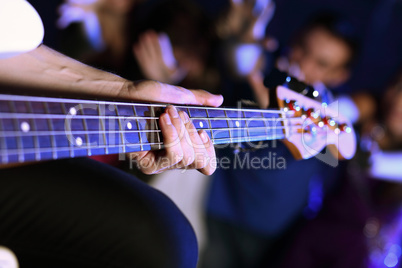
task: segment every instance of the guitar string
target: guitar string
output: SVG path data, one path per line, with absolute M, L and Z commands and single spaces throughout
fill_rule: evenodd
M 86 100 L 74 99 L 58 98 L 40 97 L 26 96 L 14 95 L 0 94 L 0 100 L 11 102 L 13 101 L 26 102 L 35 102 L 42 103 L 47 102 L 58 103 L 61 105 L 65 103 L 71 103 L 79 105 L 82 104 L 108 105 L 112 105 L 133 106 L 166 108 L 168 106 L 172 104 L 168 104 L 160 103 L 162 104 L 148 103 L 140 103 L 108 101 Z M 187 109 L 210 110 L 216 110 L 220 111 L 224 110 L 229 111 L 250 112 L 265 113 L 271 113 L 280 114 L 284 112 L 280 110 L 255 109 L 249 108 L 240 108 L 218 107 L 209 107 L 189 105 L 190 106 L 182 105 L 178 104 L 178 105 L 173 104 L 175 107 L 178 108 Z
M 67 147 L 39 148 L 39 150 L 35 150 L 35 148 L 23 148 L 23 153 L 21 153 L 21 149 L 5 149 L 0 150 L 0 155 L 8 155 L 15 154 L 13 155 L 29 154 L 33 154 L 38 151 L 41 153 L 47 153 L 56 150 L 56 152 L 65 151 L 71 152 L 77 150 L 82 150 L 114 148 L 121 148 L 124 146 L 118 143 L 114 146 L 109 144 L 109 145 L 82 146 L 71 147 Z M 229 138 L 211 138 L 212 144 L 219 144 L 215 142 L 225 141 L 225 144 L 235 143 L 252 142 L 260 141 L 277 140 L 285 139 L 286 137 L 284 134 L 283 136 L 277 135 L 268 136 L 266 135 L 262 135 L 258 136 L 245 137 Z M 153 143 L 150 142 L 146 143 L 130 143 L 126 145 L 126 148 L 134 147 L 147 146 L 157 146 L 161 147 L 163 144 L 162 142 L 158 143 Z M 303 129 L 297 129 L 296 131 L 292 131 L 289 135 L 298 134 L 302 134 L 298 131 L 303 131 Z M 327 131 L 317 131 L 316 134 L 322 133 Z M 136 150 L 133 152 L 138 152 L 142 150 Z M 146 149 L 142 151 L 147 151 Z
M 272 130 L 290 128 L 301 124 L 294 124 L 289 121 L 298 120 L 303 120 L 307 118 L 301 117 L 294 117 L 292 118 L 284 118 L 282 119 L 276 118 L 276 120 L 268 119 L 261 119 L 253 121 L 255 122 L 264 122 L 264 126 L 242 127 L 227 127 L 205 128 L 198 128 L 198 130 L 203 129 L 207 131 L 223 131 L 246 130 L 261 129 Z M 99 129 L 95 130 L 69 130 L 68 133 L 81 134 L 86 134 L 109 133 L 158 133 L 162 131 L 159 129 L 153 130 L 145 129 L 141 130 L 135 129 L 136 130 L 126 129 L 121 129 L 121 125 L 119 124 L 119 128 L 112 130 L 103 130 Z M 66 131 L 46 131 L 48 130 L 40 131 L 29 131 L 25 133 L 18 130 L 4 130 L 0 132 L 4 135 L 0 135 L 1 136 L 23 136 L 44 135 L 65 134 Z M 279 122 L 283 122 L 288 123 L 284 126 L 265 126 L 266 121 Z M 119 121 L 120 120 L 125 117 L 119 117 Z M 197 120 L 199 118 L 195 118 L 191 121 Z M 227 121 L 227 119 L 221 119 Z M 248 120 L 247 118 L 243 120 Z
M 119 134 L 124 133 L 122 134 L 139 133 L 137 134 L 146 133 L 146 134 L 153 133 L 161 133 L 161 129 L 154 130 L 150 129 L 140 130 L 124 130 L 118 129 L 120 130 L 114 129 L 116 130 L 80 130 L 48 131 L 31 131 L 27 132 L 15 131 L 3 131 L 1 137 L 13 137 L 18 135 L 24 137 L 36 136 L 55 135 L 75 134 L 77 135 L 86 134 L 91 135 L 95 134 L 112 133 Z M 274 130 L 290 128 L 290 126 L 276 126 L 272 127 L 262 126 L 260 127 L 248 127 L 214 128 L 199 128 L 196 130 L 215 131 L 221 131 L 250 130 L 268 130 L 266 131 Z
M 278 118 L 272 119 L 264 118 L 260 118 L 253 120 L 248 118 L 244 118 L 236 119 L 229 118 L 230 120 L 223 118 L 217 120 L 233 122 L 231 123 L 235 124 L 239 121 L 243 121 L 250 120 L 247 122 L 260 123 L 264 123 L 264 126 L 258 127 L 259 126 L 249 127 L 229 127 L 203 128 L 202 125 L 199 129 L 211 130 L 228 129 L 226 130 L 239 129 L 243 129 L 266 128 L 273 128 L 265 124 L 272 122 L 279 123 L 287 123 L 286 126 L 289 126 L 290 121 L 303 120 L 307 118 L 301 117 L 293 117 L 291 118 Z M 55 131 L 45 130 L 24 132 L 21 133 L 21 130 L 2 130 L 0 133 L 8 133 L 8 135 L 29 134 L 45 133 L 42 135 L 47 135 L 51 132 L 57 132 Z M 132 119 L 136 119 L 155 120 L 156 123 L 159 118 L 153 117 L 146 117 L 148 118 L 140 117 L 120 117 L 113 118 L 118 120 L 116 125 L 120 125 L 119 122 L 124 121 L 122 122 Z M 196 123 L 197 124 L 205 123 L 201 121 L 197 122 L 198 120 L 202 120 L 211 122 L 212 123 L 217 119 L 205 118 L 190 118 L 194 124 L 197 129 Z M 146 132 L 149 131 L 145 129 L 141 130 L 122 129 L 119 127 L 118 131 L 140 132 L 142 131 Z M 19 119 L 39 119 L 37 118 L 30 118 L 24 117 L 22 118 L 8 117 L 3 119 L 8 119 L 12 120 Z M 106 132 L 115 132 L 115 130 L 104 130 L 98 129 L 93 131 L 97 132 L 101 131 Z M 93 118 L 81 118 L 75 118 L 74 122 L 78 122 L 75 120 L 85 120 Z M 78 130 L 73 131 L 82 131 L 90 133 L 90 131 Z M 152 130 L 158 132 L 161 130 Z M 111 119 L 107 116 L 103 118 L 106 118 Z M 97 119 L 102 119 L 102 118 L 96 117 Z M 36 124 L 36 120 L 32 122 Z M 97 121 L 100 123 L 101 121 Z M 85 121 L 87 124 L 89 123 Z
M 67 151 L 84 150 L 114 148 L 123 148 L 123 145 L 119 144 L 113 145 L 107 145 L 83 146 L 68 147 L 40 148 L 36 151 L 35 148 L 22 148 L 23 154 L 20 149 L 10 149 L 0 150 L 0 155 L 11 155 L 30 154 L 34 154 L 35 152 L 44 153 L 49 153 L 56 149 L 56 152 Z M 220 138 L 210 139 L 217 146 L 219 141 L 225 141 L 225 144 L 237 143 L 252 142 L 260 141 L 277 140 L 284 139 L 286 136 L 274 135 L 269 138 L 266 134 L 261 136 L 242 137 L 236 138 Z M 159 146 L 159 147 L 163 146 L 163 142 L 149 143 L 127 143 L 125 147 L 128 148 L 132 147 L 149 146 Z M 133 152 L 138 152 L 142 150 L 136 150 Z M 147 151 L 146 149 L 142 151 Z
M 0 119 L 64 119 L 68 117 L 72 119 L 106 119 L 104 118 L 113 119 L 135 119 L 154 120 L 158 120 L 160 117 L 150 116 L 126 116 L 104 115 L 74 115 L 66 114 L 68 115 L 60 114 L 41 114 L 19 113 L 18 114 L 12 113 L 0 113 Z M 298 117 L 287 117 L 289 118 L 275 117 L 268 118 L 260 117 L 237 117 L 233 118 L 229 117 L 193 117 L 189 116 L 190 119 L 201 120 L 258 120 L 264 121 L 275 120 L 286 120 L 296 118 L 302 118 L 302 116 Z

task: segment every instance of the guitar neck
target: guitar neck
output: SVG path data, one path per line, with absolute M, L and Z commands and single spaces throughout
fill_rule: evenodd
M 0 163 L 3 164 L 76 157 L 133 152 L 163 149 L 163 140 L 158 122 L 159 116 L 167 106 L 163 104 L 149 104 L 52 98 L 9 95 L 0 95 Z M 180 110 L 187 113 L 197 129 L 205 130 L 214 144 L 223 144 L 280 139 L 285 138 L 284 113 L 276 110 L 217 108 L 211 108 L 191 106 L 175 106 Z

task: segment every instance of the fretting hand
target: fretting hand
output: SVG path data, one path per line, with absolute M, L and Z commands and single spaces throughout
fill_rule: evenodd
M 147 174 L 155 174 L 170 169 L 183 168 L 196 169 L 206 175 L 210 175 L 215 171 L 216 167 L 215 153 L 213 145 L 205 130 L 197 131 L 187 114 L 181 111 L 179 113 L 174 106 L 169 106 L 161 116 L 159 120 L 164 142 L 165 150 L 132 153 L 131 158 L 136 161 L 140 170 Z M 202 90 L 190 90 L 153 81 L 143 81 L 127 87 L 127 89 L 121 93 L 123 97 L 137 100 L 181 104 L 187 104 L 213 106 L 215 107 L 221 105 L 223 98 L 220 96 L 214 95 Z

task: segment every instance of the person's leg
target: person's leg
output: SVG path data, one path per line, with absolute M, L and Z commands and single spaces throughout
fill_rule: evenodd
M 208 236 L 205 249 L 200 260 L 201 268 L 256 268 L 262 267 L 262 262 L 268 253 L 273 241 L 267 238 L 248 231 L 238 227 L 231 223 L 208 215 L 207 220 L 207 232 Z
M 0 243 L 14 251 L 22 267 L 148 267 L 195 267 L 197 260 L 197 245 L 194 233 L 189 223 L 178 209 L 167 197 L 131 176 L 121 171 L 87 159 L 71 159 L 60 161 L 55 161 L 9 169 L 0 170 Z

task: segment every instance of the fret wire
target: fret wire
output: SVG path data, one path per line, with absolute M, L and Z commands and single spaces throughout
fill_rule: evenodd
M 247 128 L 247 132 L 249 137 L 250 137 L 250 133 L 248 127 Z M 244 117 L 246 117 L 246 115 L 244 111 L 242 111 Z M 264 127 L 266 125 L 264 120 Z M 267 130 L 264 131 L 267 132 Z M 246 123 L 247 125 L 247 122 Z
M 33 136 L 34 140 L 34 145 L 36 150 L 35 154 L 35 158 L 38 162 L 41 158 L 39 151 L 40 144 L 39 143 L 39 137 L 36 135 Z M 37 129 L 36 121 L 33 119 L 31 120 L 32 124 L 32 128 L 35 132 Z M 28 111 L 31 113 L 33 113 L 32 105 L 31 102 L 27 102 Z
M 115 110 L 117 117 L 120 117 L 116 120 L 118 120 L 119 128 L 120 132 L 119 133 L 121 140 L 122 144 L 121 144 L 123 147 L 123 152 L 121 153 L 126 153 L 125 144 L 125 139 L 123 134 L 124 128 L 122 125 L 121 121 L 121 117 L 119 115 L 118 108 L 117 110 L 117 105 L 114 105 L 115 109 Z
M 19 131 L 16 131 L 17 133 L 16 137 L 17 143 L 17 148 L 18 148 L 17 152 L 19 162 L 24 162 L 25 158 L 24 152 L 25 152 L 23 147 L 21 134 L 20 133 Z M 16 111 L 15 102 L 13 101 L 11 101 L 9 105 L 12 113 L 15 113 Z M 18 122 L 16 118 L 14 118 L 12 119 L 14 126 L 15 130 L 19 130 L 21 128 L 18 126 Z
M 105 131 L 106 131 L 105 123 L 103 119 L 101 118 L 100 118 L 99 123 L 100 121 L 100 126 L 103 132 L 102 133 L 103 140 L 105 145 L 107 144 L 106 135 Z M 97 109 L 96 107 L 99 117 L 102 117 L 101 116 L 101 112 L 100 105 L 97 105 Z M 103 148 L 105 149 L 105 154 L 108 154 L 109 152 L 108 147 Z M 102 106 L 105 110 L 105 105 Z M 81 106 L 82 108 L 82 103 Z M 98 145 L 99 147 L 99 144 Z
M 7 145 L 5 137 L 0 136 L 0 140 L 1 146 L 0 148 L 4 148 L 6 151 Z M 8 163 L 9 159 L 8 160 L 8 155 L 6 154 L 2 155 L 2 163 Z M 0 133 L 2 132 L 4 128 L 3 127 L 3 122 L 0 118 Z
M 68 142 L 69 146 L 69 149 L 70 157 L 74 157 L 73 145 L 71 141 Z M 64 103 L 60 102 L 59 104 L 63 113 L 63 114 L 67 115 L 69 112 L 70 111 L 66 112 L 66 111 Z M 66 134 L 66 136 L 68 140 L 68 136 Z M 71 125 L 70 126 L 71 128 Z
M 76 103 L 80 103 L 85 104 L 87 103 L 92 104 L 105 105 L 109 104 L 120 105 L 127 105 L 148 106 L 165 108 L 168 104 L 141 103 L 125 102 L 108 101 L 90 100 L 74 99 L 60 98 L 42 97 L 26 96 L 16 95 L 0 94 L 0 100 L 8 100 L 6 101 L 13 100 L 19 101 L 42 102 L 54 102 L 61 103 L 59 102 Z M 232 110 L 242 110 L 252 112 L 256 112 L 271 113 L 280 114 L 281 112 L 277 110 L 272 110 L 250 109 L 251 108 L 243 109 L 233 108 L 205 107 L 201 107 L 211 110 L 222 110 L 224 109 L 229 111 Z M 201 106 L 193 106 L 175 105 L 175 107 L 180 108 L 190 108 L 199 109 Z
M 82 119 L 83 125 L 85 132 L 85 138 L 88 144 L 89 142 L 90 144 L 90 139 L 88 133 L 89 133 L 88 126 L 86 119 Z M 87 149 L 87 152 L 88 156 L 91 156 L 92 154 L 91 150 L 89 149 Z
M 50 134 L 52 146 L 52 151 L 53 159 L 57 159 L 58 155 L 57 157 L 56 146 L 57 148 L 56 142 L 56 138 L 54 132 L 53 123 L 52 125 L 51 119 L 47 118 L 47 120 L 48 126 L 51 132 L 51 136 Z M 49 113 L 50 111 L 49 107 L 48 106 L 47 102 L 43 102 L 44 108 L 46 113 Z
M 156 117 L 154 107 L 150 107 L 151 112 L 151 116 Z M 156 121 L 155 119 L 154 125 L 156 129 L 156 131 L 160 130 L 159 129 L 159 125 Z M 159 134 L 156 134 L 158 142 L 158 143 L 162 143 L 162 142 L 161 138 Z M 157 133 L 162 132 L 160 131 L 158 132 L 154 132 L 152 133 Z M 161 149 L 161 148 L 162 147 L 158 148 Z
M 283 119 L 285 123 L 285 119 L 287 124 L 284 123 L 285 129 L 284 127 L 285 137 L 288 137 L 291 132 L 292 125 L 290 124 L 289 123 L 289 118 L 287 117 L 285 112 L 284 111 L 281 115 L 281 116 Z M 293 118 L 296 119 L 301 119 L 301 117 L 296 117 L 298 118 Z
M 135 117 L 136 117 L 135 121 L 136 121 L 138 131 L 139 130 L 141 130 L 139 122 L 138 118 L 137 120 L 138 115 L 135 104 L 133 107 Z M 141 151 L 143 151 L 143 146 L 142 137 L 141 133 L 138 133 L 140 144 Z
M 227 118 L 228 117 L 227 114 L 226 110 L 224 110 L 225 117 L 228 128 L 230 127 L 229 122 Z M 232 131 L 228 130 L 229 134 L 229 138 L 232 143 L 232 137 L 231 132 Z
M 256 136 L 244 137 L 232 138 L 234 139 L 236 143 L 239 139 L 241 143 L 242 142 L 255 141 L 259 141 L 269 140 L 273 139 L 276 135 L 272 135 L 268 138 L 265 134 L 264 136 L 259 135 L 261 136 Z M 106 145 L 102 145 L 104 146 L 97 146 L 93 147 L 89 146 L 74 147 L 74 149 L 89 149 L 104 148 L 108 146 Z M 12 154 L 19 151 L 17 150 L 19 149 L 8 149 L 6 150 L 0 150 L 0 154 Z M 39 152 L 42 153 L 48 152 L 52 152 L 52 148 L 40 148 Z M 141 143 L 144 145 L 155 146 L 153 145 L 163 146 L 163 143 L 151 143 L 147 142 L 149 143 Z M 214 144 L 216 144 L 215 142 L 223 141 L 229 139 L 227 138 L 219 138 L 215 139 L 211 139 Z M 137 146 L 141 144 L 139 143 L 132 143 L 132 144 L 125 146 L 129 148 L 132 146 L 136 147 Z M 59 147 L 55 150 L 64 151 L 70 147 Z M 26 149 L 26 153 L 30 153 L 35 152 L 35 149 Z M 281 137 L 279 138 L 274 138 L 277 139 L 282 139 L 285 137 Z M 295 132 L 291 134 L 297 134 L 297 132 Z M 227 142 L 228 145 L 231 142 Z M 57 156 L 56 158 L 53 159 L 57 159 Z M 247 139 L 249 140 L 244 140 Z
M 209 129 L 207 130 L 211 130 L 211 139 L 214 139 L 214 134 L 212 130 L 213 129 L 211 123 L 209 113 L 207 109 L 205 109 L 207 117 L 207 122 L 208 120 Z M 201 119 L 199 120 L 204 120 L 202 119 Z
M 267 134 L 268 136 L 268 129 L 267 122 L 265 121 L 263 121 L 265 129 L 266 136 Z M 263 116 L 263 114 L 261 113 L 262 118 Z

